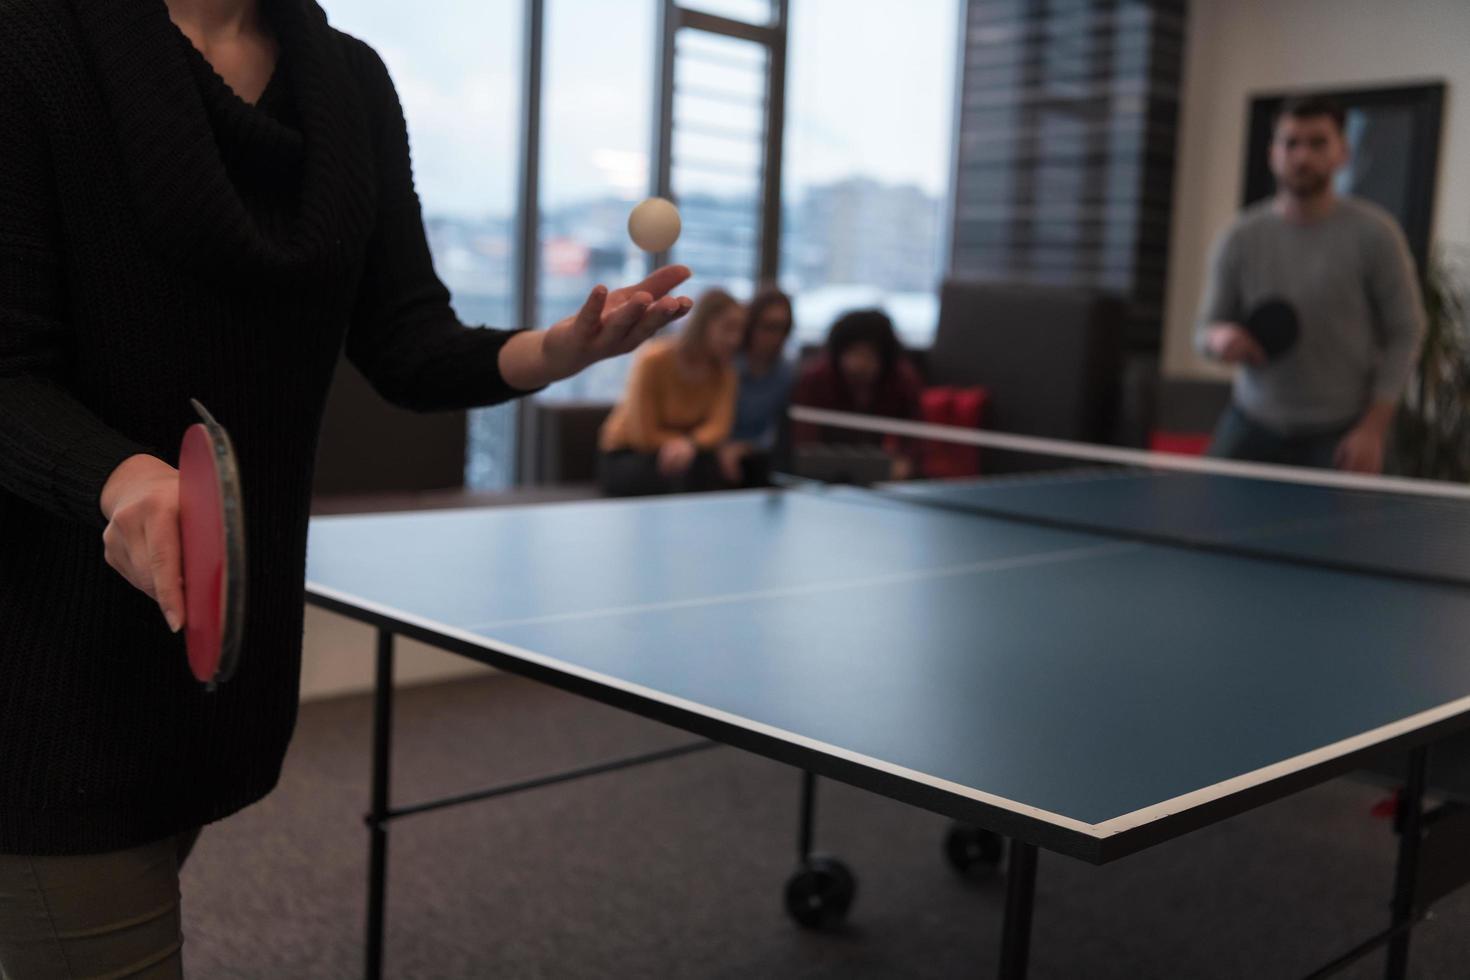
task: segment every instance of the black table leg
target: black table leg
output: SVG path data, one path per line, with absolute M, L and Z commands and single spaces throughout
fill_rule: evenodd
M 384 940 L 390 774 L 394 652 L 394 636 L 388 629 L 378 630 L 373 717 L 373 750 L 370 807 L 366 820 L 370 830 L 369 879 L 365 948 L 365 977 L 369 980 L 379 980 L 382 975 L 382 959 Z
M 802 789 L 798 847 L 798 861 L 803 864 L 811 857 L 812 851 L 815 802 L 816 778 L 812 772 L 804 770 L 802 774 Z
M 1403 980 L 1406 976 L 1412 931 L 1409 924 L 1416 914 L 1415 899 L 1420 848 L 1423 830 L 1422 816 L 1423 796 L 1426 788 L 1428 747 L 1418 747 L 1410 753 L 1406 784 L 1399 799 L 1396 817 L 1399 840 L 1399 847 L 1392 905 L 1391 927 L 1398 930 L 1389 943 L 1385 974 L 1388 980 Z
M 1007 896 L 998 976 L 1003 980 L 1021 980 L 1027 975 L 1037 869 L 1038 853 L 1036 846 L 1012 838 L 1008 869 Z
M 833 855 L 813 853 L 813 848 L 817 778 L 811 771 L 802 770 L 802 780 L 797 869 L 788 880 L 785 891 L 785 904 L 788 914 L 802 927 L 812 929 L 832 928 L 845 921 L 856 894 L 857 880 L 851 869 Z

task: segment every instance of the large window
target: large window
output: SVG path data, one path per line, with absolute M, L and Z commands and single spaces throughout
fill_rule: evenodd
M 672 259 L 689 265 L 695 274 L 687 289 L 696 295 L 709 287 L 721 287 L 744 299 L 751 293 L 758 267 L 768 54 L 764 44 L 682 26 L 675 35 L 670 174 L 671 189 L 682 213 L 683 234 L 672 252 Z
M 616 287 L 646 275 L 644 255 L 628 240 L 627 214 L 648 190 L 656 18 L 655 0 L 547 0 L 542 122 L 539 289 L 538 294 L 539 327 L 576 312 L 596 282 Z M 597 364 L 582 374 L 550 388 L 539 398 L 570 400 L 616 400 L 628 368 L 625 358 Z
M 701 12 L 709 13 L 747 23 L 761 25 L 769 23 L 773 13 L 772 0 L 681 0 L 681 5 L 686 8 Z
M 649 259 L 632 246 L 625 231 L 628 212 L 655 184 L 656 127 L 660 19 L 673 34 L 669 89 L 667 190 L 680 207 L 684 233 L 667 258 L 690 265 L 696 276 L 681 290 L 696 295 L 716 285 L 745 298 L 754 286 L 759 259 L 769 53 L 765 44 L 682 23 L 678 5 L 659 0 L 548 0 L 548 14 L 540 307 L 547 322 L 576 308 L 595 281 L 617 284 L 642 277 Z M 596 365 L 583 375 L 552 387 L 542 398 L 610 401 L 619 397 L 631 360 L 623 358 Z M 770 0 L 691 4 L 724 15 L 765 22 L 773 15 Z
M 692 292 L 717 284 L 748 297 L 774 242 L 762 242 L 764 214 L 775 218 L 775 200 L 763 198 L 769 121 L 785 117 L 781 191 L 780 280 L 796 297 L 797 331 L 802 341 L 820 340 L 835 315 L 859 305 L 887 308 L 907 344 L 925 347 L 933 335 L 945 250 L 959 0 L 789 0 L 784 25 L 773 0 L 682 0 L 686 15 L 664 0 L 544 0 L 535 269 L 531 323 L 519 324 L 516 272 L 525 0 L 436 0 L 431 12 L 389 0 L 325 0 L 332 23 L 375 44 L 393 73 L 408 119 L 417 181 L 435 265 L 462 319 L 471 324 L 544 327 L 576 311 L 595 282 L 617 286 L 643 277 L 649 262 L 625 233 L 628 211 L 662 179 L 681 207 L 686 228 L 671 257 L 696 269 Z M 516 406 L 472 412 L 466 481 L 474 488 L 503 488 L 514 480 Z M 628 367 L 626 357 L 602 364 L 539 395 L 543 399 L 609 401 L 619 396 Z M 658 74 L 661 13 L 674 26 L 667 90 Z M 766 91 L 772 72 L 779 76 L 784 26 L 786 93 Z M 667 172 L 657 173 L 659 146 L 667 147 Z
M 432 17 L 394 0 L 326 0 L 331 24 L 371 43 L 387 63 L 407 118 L 416 182 L 436 271 L 451 291 L 453 304 L 462 321 L 472 325 L 503 326 L 514 325 L 513 250 L 519 132 L 522 0 L 434 0 Z M 467 466 L 467 484 L 476 489 L 504 488 L 514 480 L 515 406 L 507 405 L 471 413 Z
M 880 306 L 890 313 L 906 345 L 928 347 L 937 322 L 939 285 L 945 260 L 947 198 L 949 194 L 960 0 L 791 0 L 783 184 L 782 285 L 795 295 L 797 335 L 806 343 L 822 339 L 835 316 L 854 307 Z

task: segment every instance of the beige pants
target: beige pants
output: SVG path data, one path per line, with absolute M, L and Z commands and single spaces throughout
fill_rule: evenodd
M 179 869 L 198 835 L 197 830 L 131 849 L 96 855 L 41 857 L 0 855 L 0 980 L 122 980 L 177 980 L 182 977 Z

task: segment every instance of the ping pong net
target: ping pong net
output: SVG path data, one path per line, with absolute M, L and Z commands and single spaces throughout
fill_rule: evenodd
M 843 434 L 842 442 L 861 437 L 871 440 L 865 452 L 889 457 L 888 464 L 870 466 L 866 472 L 885 478 L 824 480 L 825 474 L 803 469 L 801 455 L 783 485 L 808 492 L 837 481 L 862 485 L 840 491 L 882 505 L 921 506 L 1165 546 L 1190 548 L 1439 585 L 1470 587 L 1470 486 L 1407 478 L 1366 476 L 1329 470 L 1225 460 L 1032 437 L 793 406 L 792 422 Z M 894 480 L 893 457 L 920 458 L 919 446 L 935 440 L 979 449 L 981 475 L 956 478 Z M 986 459 L 1004 458 L 1004 472 L 987 474 Z

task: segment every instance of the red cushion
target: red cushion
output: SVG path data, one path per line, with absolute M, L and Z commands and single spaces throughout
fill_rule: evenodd
M 1150 449 L 1159 452 L 1166 452 L 1190 455 L 1204 455 L 1212 438 L 1210 433 L 1176 432 L 1154 430 L 1150 436 Z
M 981 427 L 989 394 L 983 387 L 930 387 L 923 390 L 920 397 L 921 413 L 924 421 L 936 424 L 975 428 Z M 921 475 L 932 478 L 970 476 L 980 474 L 979 451 L 977 447 L 935 440 L 924 440 L 919 445 L 919 462 Z

